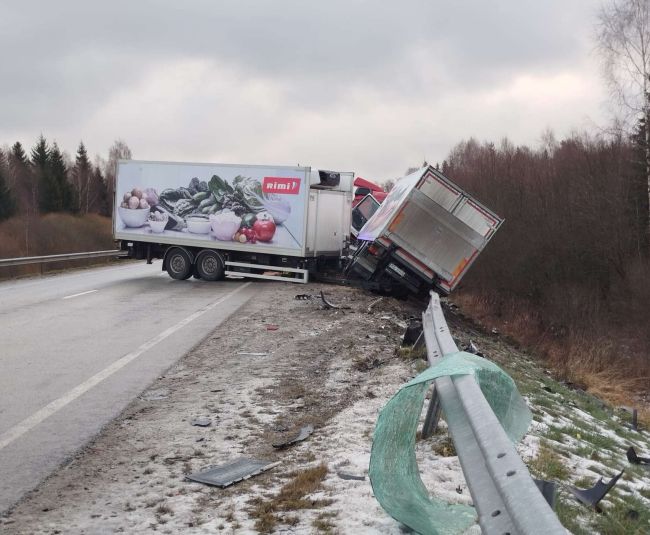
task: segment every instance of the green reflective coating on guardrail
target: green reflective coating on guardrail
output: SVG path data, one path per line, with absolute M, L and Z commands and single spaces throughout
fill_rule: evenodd
M 477 521 L 475 509 L 466 505 L 451 504 L 431 498 L 420 478 L 415 455 L 415 443 L 416 433 L 427 389 L 432 381 L 439 377 L 473 374 L 484 395 L 508 436 L 514 442 L 521 440 L 532 420 L 531 413 L 510 377 L 495 364 L 475 355 L 463 352 L 448 355 L 403 386 L 381 411 L 377 421 L 370 460 L 369 475 L 375 496 L 385 511 L 397 520 L 417 532 L 426 535 L 449 535 L 461 533 Z

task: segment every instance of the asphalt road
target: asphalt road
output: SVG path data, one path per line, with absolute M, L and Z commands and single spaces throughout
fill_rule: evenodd
M 236 281 L 209 283 L 197 280 L 175 281 L 160 270 L 160 264 L 149 265 L 138 263 L 71 272 L 42 278 L 0 283 L 0 513 L 8 509 L 96 434 L 148 385 L 253 295 L 255 288 L 251 283 Z

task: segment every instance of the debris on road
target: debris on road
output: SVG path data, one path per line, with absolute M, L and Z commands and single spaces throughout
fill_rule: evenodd
M 421 319 L 414 318 L 410 318 L 404 334 L 402 342 L 402 346 L 414 346 L 423 330 L 422 323 Z
M 318 298 L 321 296 L 316 296 L 309 294 L 298 294 L 293 298 L 296 300 L 311 300 L 316 297 Z
M 191 425 L 201 427 L 207 427 L 211 425 L 213 421 L 209 418 L 205 417 L 199 417 L 201 418 L 196 418 L 191 421 Z
M 168 398 L 171 392 L 167 389 L 161 388 L 163 389 L 153 389 L 149 390 L 142 394 L 139 398 L 145 401 L 158 401 L 163 400 Z
M 592 507 L 597 508 L 597 505 L 614 486 L 625 470 L 623 470 L 615 476 L 607 483 L 604 484 L 601 477 L 591 489 L 579 489 L 571 485 L 569 489 L 576 498 L 582 503 Z
M 281 463 L 279 462 L 273 462 L 242 457 L 234 461 L 199 472 L 187 475 L 186 478 L 192 481 L 205 484 L 224 488 L 232 484 L 249 478 L 271 469 Z
M 275 324 L 267 324 L 266 326 L 266 330 L 269 331 L 277 331 L 279 328 L 279 326 Z
M 288 439 L 281 441 L 275 442 L 271 445 L 275 448 L 279 449 L 287 447 L 301 441 L 305 440 L 308 436 L 312 434 L 314 430 L 313 426 L 310 424 L 300 428 L 299 432 L 292 434 Z
M 374 307 L 376 305 L 382 301 L 384 297 L 380 297 L 370 303 L 367 308 L 367 312 L 370 313 Z
M 633 464 L 645 464 L 650 465 L 650 458 L 643 457 L 639 457 L 634 449 L 631 445 L 627 450 L 626 454 L 628 461 Z
M 534 482 L 544 497 L 546 501 L 553 510 L 555 510 L 556 498 L 556 481 L 551 481 L 534 478 Z
M 337 472 L 338 477 L 345 480 L 352 480 L 365 481 L 366 477 L 365 475 L 357 475 L 345 472 L 341 471 Z
M 322 290 L 321 289 L 320 296 L 320 297 L 323 303 L 325 309 L 349 309 L 352 307 L 346 306 L 342 306 L 336 305 L 326 300 L 326 299 Z

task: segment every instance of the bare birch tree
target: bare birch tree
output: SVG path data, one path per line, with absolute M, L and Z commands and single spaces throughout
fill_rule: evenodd
M 115 192 L 117 169 L 119 160 L 123 159 L 127 160 L 132 158 L 132 152 L 126 143 L 122 139 L 117 139 L 113 144 L 109 150 L 108 160 L 105 167 L 104 172 L 109 202 L 109 207 L 112 211 Z
M 603 72 L 610 89 L 620 105 L 627 111 L 628 118 L 633 117 L 636 121 L 643 120 L 645 137 L 645 173 L 647 185 L 648 211 L 646 215 L 648 236 L 650 237 L 650 0 L 610 0 L 609 4 L 602 7 L 599 16 L 599 24 L 597 34 L 597 43 L 602 56 Z

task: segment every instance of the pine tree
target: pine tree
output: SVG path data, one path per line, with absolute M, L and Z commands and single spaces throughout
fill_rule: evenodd
M 7 219 L 15 214 L 16 210 L 16 202 L 12 192 L 7 186 L 5 177 L 5 173 L 8 168 L 6 164 L 4 155 L 0 150 L 0 221 Z
M 88 159 L 87 151 L 82 141 L 80 142 L 75 161 L 75 165 L 72 171 L 73 182 L 78 202 L 79 211 L 87 214 L 90 208 L 92 192 L 91 191 L 91 178 L 92 170 L 91 165 Z
M 49 171 L 59 196 L 56 210 L 74 212 L 78 212 L 78 200 L 75 192 L 68 180 L 68 174 L 62 153 L 55 141 L 49 154 L 48 163 Z
M 93 167 L 91 183 L 92 183 L 92 196 L 89 210 L 100 214 L 110 216 L 108 193 L 105 180 L 101 169 L 98 165 Z
M 20 142 L 16 142 L 12 147 L 11 152 L 14 162 L 20 164 L 27 165 L 28 162 L 26 154 Z
M 43 212 L 61 211 L 61 195 L 56 182 L 53 177 L 50 171 L 50 150 L 46 140 L 42 134 L 36 144 L 32 149 L 31 154 L 31 163 L 35 177 L 32 200 L 35 206 L 38 202 L 39 211 Z
M 14 191 L 18 199 L 18 205 L 21 212 L 28 215 L 37 211 L 37 206 L 33 201 L 33 187 L 34 177 L 26 154 L 21 143 L 17 141 L 12 147 L 8 155 L 9 165 L 9 173 Z

